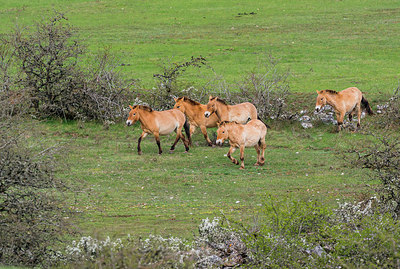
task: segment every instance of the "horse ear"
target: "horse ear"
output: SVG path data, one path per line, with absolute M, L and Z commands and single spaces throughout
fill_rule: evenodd
M 213 97 L 211 94 L 209 97 L 209 99 L 210 101 Z
M 175 102 L 177 102 L 177 98 L 173 97 L 175 98 L 173 98 Z
M 130 109 L 132 109 L 134 108 L 130 105 L 129 104 Z
M 320 91 L 316 90 L 317 94 L 320 94 Z

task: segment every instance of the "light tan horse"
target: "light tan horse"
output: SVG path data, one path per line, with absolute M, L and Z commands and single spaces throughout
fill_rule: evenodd
M 209 101 L 207 105 L 207 109 L 204 114 L 205 117 L 208 118 L 215 113 L 219 119 L 220 122 L 229 121 L 235 121 L 239 123 L 245 123 L 250 120 L 257 119 L 257 112 L 256 107 L 252 104 L 248 102 L 242 103 L 235 105 L 229 105 L 223 100 L 217 97 L 210 96 Z
M 171 147 L 170 151 L 173 152 L 177 143 L 180 138 L 183 142 L 185 147 L 185 153 L 189 150 L 188 142 L 186 141 L 185 137 L 182 133 L 182 127 L 184 127 L 187 134 L 190 138 L 189 127 L 186 121 L 185 116 L 181 111 L 174 109 L 163 111 L 155 111 L 150 108 L 151 107 L 139 105 L 132 106 L 128 106 L 131 108 L 126 124 L 129 126 L 139 121 L 141 125 L 142 133 L 138 140 L 138 147 L 137 145 L 138 154 L 141 155 L 142 153 L 140 145 L 143 138 L 149 134 L 153 134 L 159 149 L 159 154 L 163 153 L 162 152 L 160 141 L 160 135 L 166 135 L 172 133 L 174 130 L 176 133 L 176 137 L 175 141 Z
M 361 111 L 361 104 L 365 107 L 369 115 L 374 115 L 368 102 L 364 97 L 362 93 L 357 87 L 351 87 L 341 91 L 337 92 L 332 90 L 325 90 L 317 91 L 318 94 L 316 102 L 315 111 L 318 112 L 327 104 L 332 106 L 336 114 L 338 126 L 338 131 L 340 131 L 343 124 L 345 114 L 349 112 L 349 120 L 351 121 L 354 114 L 357 113 L 358 120 L 357 127 L 360 127 Z
M 180 97 L 178 98 L 174 98 L 175 102 L 176 102 L 174 108 L 178 109 L 186 115 L 188 119 L 190 126 L 190 136 L 194 133 L 196 127 L 200 128 L 209 146 L 212 146 L 212 143 L 208 136 L 206 128 L 210 128 L 217 127 L 218 118 L 216 114 L 214 114 L 207 118 L 203 116 L 207 109 L 207 105 L 202 104 L 192 100 L 186 97 Z
M 244 169 L 244 151 L 245 147 L 250 147 L 254 146 L 257 152 L 257 161 L 254 166 L 260 166 L 264 165 L 265 161 L 264 155 L 266 147 L 265 137 L 267 132 L 267 128 L 263 122 L 256 119 L 252 119 L 246 124 L 242 124 L 235 122 L 222 122 L 219 126 L 217 133 L 217 145 L 222 145 L 225 139 L 229 139 L 230 147 L 227 156 L 233 163 L 238 165 L 239 163 L 232 155 L 236 148 L 240 148 L 240 156 L 241 164 L 240 169 Z

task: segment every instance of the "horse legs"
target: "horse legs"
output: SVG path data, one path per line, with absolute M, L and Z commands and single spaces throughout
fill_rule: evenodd
M 239 169 L 244 169 L 244 151 L 245 147 L 246 146 L 242 145 L 240 147 L 240 155 L 241 165 Z
M 142 139 L 146 137 L 147 135 L 147 133 L 143 131 L 141 135 L 138 140 L 137 151 L 138 149 L 138 155 L 142 155 L 141 147 L 140 146 Z
M 185 147 L 185 152 L 189 151 L 189 144 L 186 140 L 185 137 L 182 132 L 181 129 L 178 128 L 176 132 L 177 134 L 176 138 L 172 146 L 171 147 L 170 152 L 172 153 L 174 150 L 176 145 L 180 138 L 183 142 Z
M 360 128 L 361 112 L 361 103 L 358 103 L 357 106 L 357 117 L 358 119 L 357 128 Z
M 343 125 L 344 115 L 343 113 L 337 112 L 336 114 L 338 127 L 338 131 L 341 131 L 341 126 Z
M 174 150 L 176 145 L 180 138 L 180 136 L 177 130 L 176 135 L 176 137 L 174 142 L 170 149 L 170 153 L 173 153 Z
M 260 147 L 260 153 L 262 154 L 260 154 L 258 162 L 260 166 L 263 166 L 265 162 L 265 156 L 264 158 L 266 146 L 265 139 L 265 137 L 261 139 L 260 140 L 258 143 L 259 149 Z
M 260 164 L 260 146 L 258 145 L 253 146 L 255 147 L 257 154 L 257 162 L 253 165 L 255 166 L 259 166 Z
M 208 146 L 212 146 L 213 145 L 211 141 L 208 136 L 207 130 L 205 126 L 200 126 L 201 132 L 203 133 L 204 137 L 206 140 L 208 144 Z
M 235 147 L 231 146 L 227 154 L 227 156 L 234 164 L 238 165 L 239 163 L 236 159 L 232 157 L 232 155 L 236 149 Z
M 160 143 L 160 139 L 159 134 L 158 132 L 155 132 L 153 133 L 158 147 L 159 149 L 159 155 L 163 154 L 162 153 L 162 151 Z

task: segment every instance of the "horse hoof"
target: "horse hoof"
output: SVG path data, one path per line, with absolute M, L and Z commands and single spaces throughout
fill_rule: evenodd
M 138 155 L 142 155 L 142 152 L 140 151 L 139 150 Z
M 169 153 L 172 154 L 174 153 L 174 150 L 170 150 Z M 161 155 L 160 153 L 159 155 Z
M 240 167 L 239 170 L 244 170 L 244 167 Z
M 188 153 L 188 150 L 187 150 L 183 153 Z
M 253 165 L 255 166 L 259 166 L 261 165 L 257 162 Z

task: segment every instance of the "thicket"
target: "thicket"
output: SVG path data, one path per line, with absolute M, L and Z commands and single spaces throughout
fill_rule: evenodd
M 53 156 L 60 150 L 58 146 L 33 150 L 32 145 L 28 146 L 25 140 L 29 135 L 19 128 L 18 124 L 20 119 L 15 104 L 7 102 L 2 102 L 0 112 L 0 264 L 34 266 L 39 265 L 46 266 L 52 263 L 53 258 L 56 257 L 56 249 L 65 234 L 69 229 L 65 218 L 68 217 L 68 211 L 63 202 L 63 194 L 68 188 L 64 182 L 53 175 L 57 166 Z

